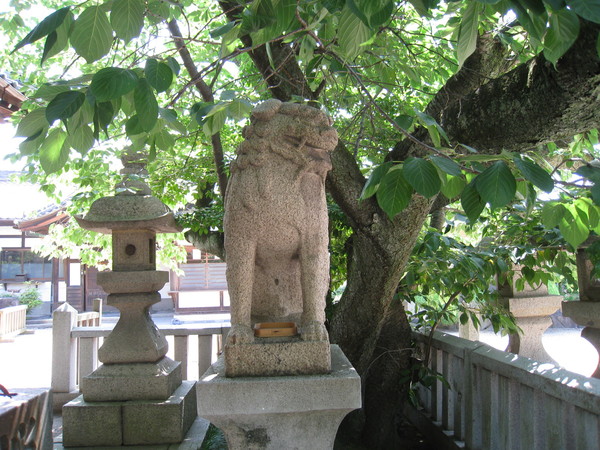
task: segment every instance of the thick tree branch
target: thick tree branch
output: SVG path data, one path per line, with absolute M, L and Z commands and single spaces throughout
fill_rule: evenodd
M 171 33 L 174 42 L 185 67 L 205 102 L 210 103 L 214 102 L 214 96 L 212 90 L 204 81 L 200 75 L 188 49 L 178 25 L 177 21 L 173 19 L 168 23 L 168 27 Z M 211 138 L 211 142 L 220 191 L 223 198 L 226 191 L 228 178 L 226 173 L 225 166 L 223 149 L 219 133 L 215 133 Z
M 522 152 L 548 142 L 568 141 L 575 135 L 600 126 L 600 112 L 598 96 L 600 89 L 600 60 L 597 55 L 596 42 L 600 26 L 583 22 L 578 40 L 558 63 L 556 68 L 541 55 L 491 80 L 494 75 L 502 72 L 502 61 L 498 57 L 484 58 L 483 54 L 491 52 L 498 55 L 498 50 L 488 45 L 476 52 L 459 72 L 451 78 L 435 97 L 427 108 L 427 112 L 438 120 L 452 142 L 465 144 L 475 148 L 480 152 L 494 154 L 505 150 Z M 389 154 L 389 159 L 402 160 L 407 156 L 420 153 L 420 149 L 412 143 L 404 140 Z M 421 129 L 414 133 L 419 138 L 425 138 L 428 131 Z
M 598 127 L 600 123 L 600 104 L 598 97 L 600 90 L 600 60 L 595 46 L 600 26 L 583 22 L 578 40 L 559 62 L 555 68 L 541 55 L 522 65 L 501 77 L 480 87 L 462 100 L 451 105 L 444 110 L 444 128 L 452 140 L 469 145 L 484 153 L 497 153 L 502 150 L 525 151 L 547 142 L 569 140 L 576 134 Z
M 265 45 L 253 47 L 252 40 L 248 34 L 240 38 L 245 47 L 251 49 L 248 53 L 267 84 L 274 98 L 284 101 L 290 101 L 294 95 L 314 101 L 318 95 L 312 92 L 304 75 L 296 60 L 296 56 L 290 46 L 280 41 L 270 42 L 270 50 L 274 67 L 272 67 Z M 220 1 L 221 8 L 230 21 L 240 21 L 239 17 L 243 9 L 243 5 L 235 1 Z

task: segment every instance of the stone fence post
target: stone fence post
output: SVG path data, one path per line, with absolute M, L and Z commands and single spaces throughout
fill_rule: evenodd
M 76 325 L 78 312 L 71 306 L 66 301 L 53 312 L 52 341 L 52 371 L 51 386 L 53 393 L 54 405 L 61 405 L 78 395 L 77 380 L 77 349 L 76 340 L 71 337 L 71 331 Z

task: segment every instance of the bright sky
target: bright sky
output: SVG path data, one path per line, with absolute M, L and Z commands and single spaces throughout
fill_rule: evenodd
M 0 185 L 1 190 L 0 195 L 2 199 L 0 210 L 0 218 L 19 218 L 28 216 L 30 213 L 45 207 L 52 203 L 37 187 L 29 184 L 22 184 L 13 183 Z M 23 161 L 12 163 L 4 158 L 8 155 L 18 152 L 18 146 L 22 138 L 14 139 L 15 130 L 11 123 L 4 123 L 0 125 L 0 171 L 19 171 L 23 169 L 25 164 Z

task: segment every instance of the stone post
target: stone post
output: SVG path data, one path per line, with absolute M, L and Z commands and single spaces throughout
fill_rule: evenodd
M 63 405 L 66 396 L 70 400 L 78 395 L 77 384 L 77 351 L 76 340 L 71 337 L 71 332 L 77 321 L 77 312 L 72 306 L 65 302 L 53 312 L 52 329 L 52 370 L 51 385 L 54 396 L 54 401 Z
M 555 363 L 551 356 L 545 351 L 542 341 L 543 334 L 552 323 L 550 316 L 560 308 L 562 296 L 549 295 L 546 285 L 532 287 L 526 282 L 524 291 L 517 291 L 514 287 L 516 279 L 522 276 L 519 269 L 515 267 L 515 276 L 511 282 L 499 287 L 500 303 L 508 309 L 516 319 L 516 324 L 522 329 L 522 334 L 510 334 L 508 347 L 506 351 L 518 354 L 538 361 Z

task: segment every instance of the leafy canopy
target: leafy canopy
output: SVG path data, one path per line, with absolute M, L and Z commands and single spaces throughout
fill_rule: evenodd
M 453 74 L 463 66 L 483 36 L 491 36 L 504 44 L 506 55 L 513 65 L 541 53 L 554 65 L 578 37 L 581 19 L 600 23 L 600 0 L 497 0 L 463 1 L 412 0 L 406 3 L 387 0 L 255 0 L 247 2 L 109 0 L 78 3 L 70 1 L 44 0 L 47 16 L 34 17 L 40 2 L 22 1 L 0 15 L 0 25 L 10 43 L 2 52 L 10 54 L 13 77 L 20 79 L 29 98 L 18 120 L 17 135 L 24 137 L 19 156 L 28 162 L 32 179 L 41 183 L 50 194 L 59 179 L 67 178 L 80 189 L 73 209 L 85 210 L 91 201 L 113 189 L 106 171 L 115 172 L 111 159 L 127 147 L 147 152 L 152 187 L 172 207 L 216 199 L 218 179 L 212 157 L 217 135 L 224 147 L 223 163 L 232 157 L 241 126 L 254 104 L 270 96 L 268 86 L 252 61 L 251 52 L 264 47 L 270 71 L 281 76 L 278 45 L 290 45 L 307 84 L 305 97 L 291 95 L 291 100 L 319 102 L 334 118 L 343 143 L 354 155 L 363 172 L 370 175 L 361 196 L 365 200 L 373 196 L 391 219 L 405 208 L 414 192 L 429 198 L 442 194 L 474 224 L 487 208 L 494 211 L 523 200 L 530 214 L 540 194 L 552 194 L 540 214 L 545 227 L 558 228 L 569 244 L 576 247 L 600 226 L 599 168 L 586 164 L 594 158 L 597 132 L 577 137 L 569 150 L 552 146 L 521 154 L 507 152 L 489 156 L 449 139 L 443 128 L 426 110 L 426 105 Z M 417 127 L 427 130 L 428 142 L 422 142 L 423 153 L 402 161 L 383 161 L 391 148 L 403 139 L 410 139 Z M 185 24 L 185 37 L 174 36 L 171 24 Z M 182 44 L 190 55 L 187 62 L 181 52 Z M 196 227 L 209 232 L 215 225 Z M 303 83 L 291 78 L 283 83 Z M 187 67 L 192 60 L 196 74 Z M 573 170 L 581 177 L 573 182 Z

